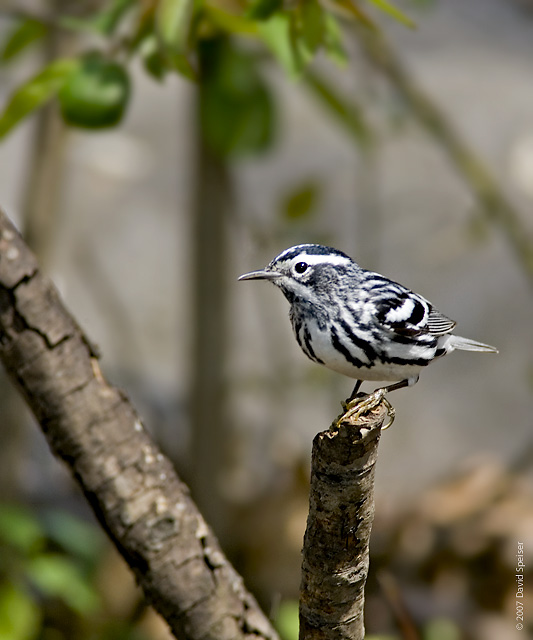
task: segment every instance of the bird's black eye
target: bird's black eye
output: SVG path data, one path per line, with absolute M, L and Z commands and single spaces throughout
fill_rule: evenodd
M 308 264 L 304 262 L 298 262 L 295 266 L 294 268 L 297 274 L 302 274 L 307 270 L 308 266 Z

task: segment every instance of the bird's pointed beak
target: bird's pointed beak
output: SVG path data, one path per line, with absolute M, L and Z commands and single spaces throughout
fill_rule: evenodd
M 247 280 L 260 279 L 271 280 L 275 280 L 283 275 L 278 272 L 264 269 L 266 270 L 260 270 L 254 271 L 241 275 L 238 279 L 238 281 Z

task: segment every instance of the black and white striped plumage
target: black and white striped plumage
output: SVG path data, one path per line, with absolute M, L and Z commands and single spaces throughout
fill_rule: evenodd
M 389 389 L 415 384 L 420 371 L 432 361 L 457 349 L 473 351 L 496 352 L 496 348 L 451 334 L 456 323 L 437 311 L 428 300 L 401 285 L 373 272 L 363 269 L 345 254 L 335 249 L 315 244 L 302 244 L 283 251 L 263 270 L 244 274 L 238 279 L 267 279 L 281 289 L 290 304 L 290 318 L 295 336 L 304 353 L 312 360 L 345 375 L 358 380 L 402 381 L 397 385 L 392 385 Z

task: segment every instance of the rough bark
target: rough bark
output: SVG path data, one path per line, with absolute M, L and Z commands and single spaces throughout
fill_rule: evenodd
M 364 591 L 369 565 L 369 542 L 374 513 L 374 472 L 379 441 L 386 410 L 381 404 L 372 414 L 361 418 L 355 423 L 350 421 L 342 422 L 338 429 L 321 432 L 315 437 L 313 446 L 309 513 L 304 541 L 300 603 L 300 640 L 364 640 Z
M 169 460 L 164 457 L 149 437 L 133 407 L 121 391 L 107 383 L 100 372 L 96 351 L 70 314 L 65 310 L 55 288 L 39 270 L 36 260 L 4 213 L 0 210 L 0 357 L 9 375 L 23 394 L 41 426 L 53 452 L 67 463 L 100 522 L 135 574 L 148 600 L 166 620 L 176 637 L 203 640 L 276 639 L 277 635 L 238 575 L 223 554 L 216 539 L 192 501 L 187 488 L 178 478 Z

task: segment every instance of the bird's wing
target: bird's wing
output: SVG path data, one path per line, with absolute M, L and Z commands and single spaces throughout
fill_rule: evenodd
M 401 286 L 387 288 L 375 302 L 376 318 L 383 326 L 400 335 L 415 336 L 427 333 L 434 335 L 443 335 L 450 332 L 454 328 L 456 323 L 439 312 L 424 298 Z

